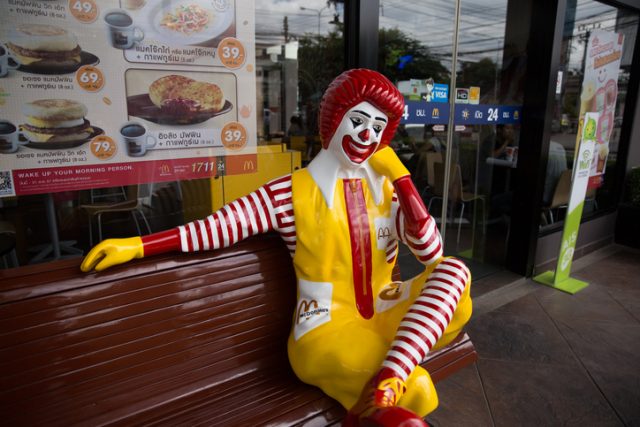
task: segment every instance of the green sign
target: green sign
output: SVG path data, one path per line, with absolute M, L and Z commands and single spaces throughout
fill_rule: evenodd
M 589 177 L 590 168 L 595 148 L 596 130 L 599 117 L 599 113 L 586 113 L 584 119 L 581 139 L 572 174 L 572 186 L 564 226 L 557 266 L 555 272 L 549 271 L 534 277 L 535 281 L 569 293 L 574 294 L 588 285 L 587 283 L 570 277 L 571 266 L 579 229 Z

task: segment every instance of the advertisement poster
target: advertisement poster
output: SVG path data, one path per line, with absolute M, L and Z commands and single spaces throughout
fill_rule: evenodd
M 599 113 L 596 136 L 596 147 L 592 162 L 590 171 L 589 188 L 601 187 L 609 153 L 609 143 L 614 125 L 616 103 L 618 92 L 618 76 L 622 54 L 624 35 L 602 30 L 595 30 L 590 34 L 586 54 L 584 79 L 580 99 L 580 115 L 581 119 L 586 112 L 595 112 Z
M 0 197 L 199 178 L 247 172 L 242 165 L 256 157 L 256 109 L 254 4 L 245 0 L 239 8 L 236 0 L 53 0 L 5 0 L 0 6 Z
M 437 83 L 431 78 L 424 80 L 414 79 L 398 82 L 397 86 L 399 90 L 403 95 L 407 101 L 420 101 L 427 102 L 446 103 L 448 100 L 448 84 Z
M 550 286 L 568 293 L 574 294 L 589 285 L 586 282 L 570 277 L 571 267 L 580 226 L 586 193 L 588 185 L 592 159 L 598 154 L 595 148 L 597 144 L 597 124 L 600 118 L 598 113 L 587 112 L 583 118 L 583 123 L 580 134 L 581 138 L 578 148 L 575 165 L 573 169 L 567 213 L 564 225 L 558 261 L 555 272 L 549 271 L 534 277 L 534 281 Z

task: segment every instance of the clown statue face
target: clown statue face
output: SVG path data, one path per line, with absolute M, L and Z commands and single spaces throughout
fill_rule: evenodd
M 387 128 L 389 118 L 385 113 L 367 101 L 363 101 L 346 110 L 329 141 L 315 159 L 309 164 L 309 170 L 325 197 L 328 206 L 332 205 L 336 182 L 340 179 L 347 179 L 358 178 L 365 179 L 373 190 L 376 202 L 380 202 L 381 194 L 382 177 L 370 168 L 369 160 L 372 156 L 381 146 L 381 142 Z
M 308 169 L 322 192 L 329 207 L 333 204 L 334 186 L 339 179 L 365 179 L 373 191 L 376 204 L 380 202 L 383 177 L 371 167 L 370 160 L 374 153 L 388 145 L 394 134 L 404 110 L 404 101 L 402 95 L 390 81 L 380 74 L 370 70 L 361 69 L 347 71 L 334 80 L 327 89 L 321 103 L 319 118 L 319 128 L 323 149 L 309 165 Z
M 376 150 L 380 143 L 383 132 L 388 122 L 386 114 L 367 102 L 362 102 L 347 111 L 331 140 L 328 148 L 332 153 L 336 160 L 340 162 L 345 168 L 354 168 L 359 166 L 369 158 Z

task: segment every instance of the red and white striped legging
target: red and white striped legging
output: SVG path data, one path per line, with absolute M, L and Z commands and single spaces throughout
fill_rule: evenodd
M 420 295 L 410 307 L 400 324 L 393 342 L 383 362 L 383 366 L 390 369 L 405 382 L 416 366 L 424 360 L 427 354 L 443 334 L 450 322 L 470 276 L 468 269 L 460 260 L 453 258 L 447 258 L 442 260 L 429 276 Z

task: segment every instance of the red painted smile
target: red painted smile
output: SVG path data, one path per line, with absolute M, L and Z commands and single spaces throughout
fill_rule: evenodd
M 342 147 L 345 153 L 348 157 L 353 163 L 359 164 L 363 162 L 371 156 L 375 151 L 379 143 L 373 142 L 367 143 L 363 143 L 355 141 L 350 135 L 344 135 L 342 142 Z

